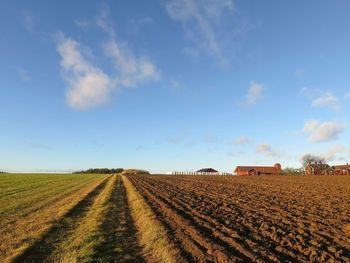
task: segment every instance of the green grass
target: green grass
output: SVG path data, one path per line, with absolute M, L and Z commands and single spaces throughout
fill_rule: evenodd
M 37 209 L 61 195 L 69 191 L 80 188 L 84 185 L 95 180 L 100 175 L 82 174 L 0 174 L 0 226 L 11 218 L 21 216 Z
M 85 195 L 105 178 L 109 175 L 83 174 L 0 174 L 0 262 L 5 257 L 9 256 L 24 247 L 33 243 L 38 236 L 76 204 Z

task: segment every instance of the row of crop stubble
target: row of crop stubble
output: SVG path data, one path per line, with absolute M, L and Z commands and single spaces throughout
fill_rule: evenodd
M 204 262 L 208 260 L 218 262 L 292 262 L 327 261 L 350 262 L 350 177 L 256 177 L 250 178 L 219 176 L 135 176 L 130 178 L 135 187 L 151 207 L 167 230 L 170 241 L 179 250 L 183 261 Z

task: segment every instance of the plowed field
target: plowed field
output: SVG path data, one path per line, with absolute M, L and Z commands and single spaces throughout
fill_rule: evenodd
M 324 262 L 328 261 L 345 262 L 350 262 L 350 177 L 303 177 L 240 177 L 218 176 L 135 176 L 130 178 L 135 187 L 148 203 L 167 230 L 171 241 L 181 252 L 181 256 L 185 261 L 246 262 Z

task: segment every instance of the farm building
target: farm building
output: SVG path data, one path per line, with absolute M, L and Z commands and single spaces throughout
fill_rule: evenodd
M 348 164 L 344 165 L 340 165 L 330 166 L 327 164 L 323 163 L 319 162 L 321 163 L 311 163 L 306 166 L 305 171 L 305 175 L 350 175 L 350 165 Z
M 334 175 L 332 167 L 327 164 L 321 162 L 317 162 L 315 163 L 310 163 L 306 166 L 305 171 L 305 175 Z
M 218 173 L 218 171 L 212 168 L 205 168 L 201 169 L 195 172 L 198 173 Z
M 273 166 L 237 166 L 234 172 L 237 175 L 245 176 L 260 175 L 280 175 L 282 172 L 281 164 L 277 163 Z

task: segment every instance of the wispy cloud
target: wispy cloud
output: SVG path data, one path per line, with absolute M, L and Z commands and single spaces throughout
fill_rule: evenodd
M 252 140 L 246 136 L 241 136 L 237 138 L 236 138 L 234 142 L 237 145 L 244 145 L 248 144 L 252 142 Z
M 75 18 L 74 23 L 78 28 L 86 30 L 87 29 L 91 26 L 91 22 L 89 20 L 85 19 L 76 19 Z
M 96 25 L 106 32 L 109 36 L 113 38 L 116 37 L 116 33 L 114 29 L 113 23 L 110 18 L 110 11 L 109 7 L 105 4 L 104 4 L 100 6 L 98 15 L 95 17 L 95 21 L 94 21 Z
M 319 89 L 315 88 L 311 88 L 306 86 L 300 89 L 299 95 L 305 97 L 310 100 L 311 100 L 311 106 L 315 108 L 329 108 L 335 111 L 337 111 L 341 109 L 342 103 L 342 99 L 338 98 L 340 97 L 335 95 L 332 92 Z M 344 97 L 346 100 L 346 93 Z M 349 94 L 350 96 L 350 91 Z
M 68 104 L 73 108 L 79 110 L 84 110 L 104 104 L 108 100 L 110 92 L 115 85 L 113 80 L 99 68 L 92 65 L 82 54 L 80 44 L 72 39 L 66 37 L 61 33 L 58 38 L 57 50 L 61 57 L 61 66 L 64 71 L 64 76 L 70 88 L 66 94 Z
M 345 160 L 348 154 L 348 150 L 345 146 L 341 145 L 333 145 L 327 150 L 321 153 L 320 156 L 329 162 L 338 160 L 339 161 Z
M 297 77 L 302 77 L 306 74 L 306 70 L 302 68 L 298 69 L 295 71 L 296 78 Z
M 257 101 L 261 99 L 263 95 L 264 87 L 263 85 L 255 81 L 251 81 L 246 96 L 244 100 L 243 105 L 251 106 L 256 104 L 257 102 Z
M 116 39 L 112 39 L 104 45 L 104 50 L 106 55 L 113 59 L 114 64 L 117 71 L 118 71 L 117 84 L 126 87 L 132 87 L 149 80 L 156 81 L 160 79 L 160 74 L 155 66 L 148 58 L 144 57 L 139 58 L 135 57 L 128 47 L 124 44 L 119 43 Z
M 305 86 L 301 88 L 298 95 L 304 97 L 306 97 L 308 99 L 313 99 L 321 95 L 322 93 L 322 91 L 320 89 L 312 88 L 308 86 Z
M 30 143 L 29 145 L 31 148 L 45 150 L 52 150 L 50 149 L 52 148 L 47 145 L 43 143 L 32 142 L 34 143 Z
M 25 82 L 29 81 L 30 79 L 30 78 L 28 73 L 25 69 L 21 68 L 18 70 L 18 73 L 21 79 Z
M 208 134 L 205 137 L 204 135 L 203 141 L 208 144 L 215 144 L 219 142 L 220 140 L 216 135 Z
M 148 16 L 144 16 L 144 17 L 135 18 L 130 20 L 130 28 L 134 33 L 138 33 L 141 30 L 150 25 L 154 22 L 152 18 Z
M 277 153 L 273 150 L 272 149 L 270 144 L 266 143 L 263 143 L 259 145 L 256 148 L 256 152 L 262 154 L 263 154 L 269 157 L 273 157 L 277 155 Z
M 32 15 L 27 12 L 25 12 L 23 16 L 23 20 L 24 28 L 29 32 L 33 32 L 35 23 L 34 24 L 34 19 Z
M 312 101 L 312 107 L 316 107 L 321 108 L 327 107 L 330 108 L 334 110 L 339 110 L 340 108 L 340 103 L 339 99 L 329 92 L 326 93 L 316 98 Z
M 103 69 L 93 64 L 84 53 L 81 44 L 74 40 L 63 35 L 65 34 L 59 34 L 57 45 L 57 49 L 61 57 L 61 65 L 64 72 L 64 77 L 70 87 L 66 95 L 68 104 L 73 108 L 79 110 L 85 110 L 105 104 L 108 101 L 113 90 L 141 85 L 148 81 L 156 81 L 160 79 L 160 72 L 147 56 L 138 57 L 134 54 L 127 44 L 118 39 L 112 22 L 109 17 L 109 10 L 108 6 L 103 5 L 99 13 L 92 22 L 88 20 L 75 21 L 76 25 L 83 27 L 88 27 L 92 23 L 97 27 L 103 30 L 108 36 L 108 40 L 104 42 L 102 46 L 107 57 L 111 59 L 115 67 L 115 71 L 110 74 L 105 73 Z
M 185 138 L 182 136 L 169 136 L 171 137 L 167 137 L 166 140 L 168 143 L 173 144 L 179 144 L 183 143 Z
M 350 92 L 348 92 L 344 95 L 345 99 L 350 99 Z
M 231 13 L 234 9 L 234 4 L 232 0 L 201 0 L 203 1 L 195 0 L 169 0 L 166 4 L 166 9 L 170 17 L 175 20 L 181 22 L 186 32 L 187 37 L 196 43 L 197 46 L 204 50 L 218 61 L 222 66 L 226 66 L 228 62 L 224 54 L 222 45 L 218 35 L 221 27 L 222 18 L 225 12 Z
M 186 90 L 186 86 L 181 82 L 178 80 L 174 78 L 172 79 L 170 79 L 169 82 L 168 86 L 172 94 L 175 94 Z
M 344 125 L 339 123 L 333 122 L 321 122 L 317 120 L 310 120 L 306 121 L 302 130 L 302 132 L 303 132 L 309 135 L 309 141 L 314 142 L 324 142 L 332 140 L 337 139 L 339 135 L 344 129 Z

